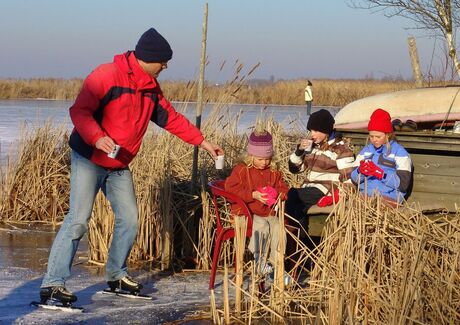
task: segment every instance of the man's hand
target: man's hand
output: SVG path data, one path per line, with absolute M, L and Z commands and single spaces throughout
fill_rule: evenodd
M 201 148 L 206 150 L 211 155 L 214 160 L 216 159 L 218 155 L 222 155 L 224 154 L 224 150 L 218 145 L 211 143 L 206 140 L 203 140 L 199 146 Z
M 105 152 L 105 153 L 109 153 L 112 152 L 115 147 L 116 144 L 115 143 L 111 138 L 107 136 L 103 136 L 96 141 L 95 146 L 96 148 L 101 150 Z

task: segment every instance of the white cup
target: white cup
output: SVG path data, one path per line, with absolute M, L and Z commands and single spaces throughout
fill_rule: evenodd
M 310 152 L 312 151 L 312 149 L 314 141 L 311 139 L 306 140 L 308 141 L 308 144 L 306 148 L 305 147 L 305 151 Z
M 108 157 L 113 159 L 117 156 L 120 149 L 120 146 L 116 144 L 114 148 L 111 152 L 107 154 Z
M 224 168 L 224 155 L 218 155 L 215 161 L 215 168 L 220 170 Z

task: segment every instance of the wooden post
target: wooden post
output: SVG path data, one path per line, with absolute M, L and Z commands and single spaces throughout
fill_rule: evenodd
M 411 59 L 413 73 L 413 77 L 415 81 L 417 87 L 422 87 L 423 85 L 423 78 L 420 67 L 418 55 L 415 38 L 413 37 L 409 37 L 408 40 L 409 51 Z
M 201 56 L 200 71 L 199 81 L 198 86 L 198 90 L 196 112 L 196 121 L 195 125 L 199 130 L 201 127 L 201 119 L 203 104 L 203 98 L 204 80 L 206 60 L 206 53 L 207 31 L 208 5 L 207 2 L 205 5 L 203 21 L 202 38 Z M 198 148 L 196 145 L 194 149 L 192 170 L 191 187 L 191 191 L 194 192 L 195 191 L 198 165 Z

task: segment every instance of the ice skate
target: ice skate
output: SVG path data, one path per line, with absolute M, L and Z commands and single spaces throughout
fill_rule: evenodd
M 32 301 L 31 305 L 47 309 L 75 312 L 82 312 L 84 308 L 72 306 L 73 303 L 77 301 L 77 297 L 72 293 L 67 290 L 64 286 L 52 286 L 50 287 L 41 288 L 40 293 L 40 302 Z
M 111 291 L 119 291 L 128 292 L 132 294 L 134 294 L 139 293 L 139 292 L 143 287 L 140 283 L 134 280 L 130 277 L 126 276 L 121 279 L 113 281 L 108 281 L 107 284 L 108 284 Z
M 108 281 L 109 288 L 105 289 L 100 293 L 106 294 L 110 294 L 119 296 L 123 297 L 139 299 L 151 300 L 154 298 L 148 295 L 140 294 L 140 290 L 144 287 L 140 283 L 128 276 L 126 276 L 121 279 L 113 281 Z

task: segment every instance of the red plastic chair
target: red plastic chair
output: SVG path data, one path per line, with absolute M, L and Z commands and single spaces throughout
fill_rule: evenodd
M 252 216 L 245 202 L 238 196 L 224 190 L 224 180 L 217 180 L 209 183 L 212 195 L 212 200 L 215 208 L 216 220 L 216 236 L 212 261 L 209 289 L 213 289 L 214 287 L 215 279 L 222 243 L 224 241 L 235 237 L 235 230 L 233 226 L 223 226 L 221 216 L 221 210 L 222 204 L 230 203 L 235 204 L 240 208 L 241 214 L 245 216 L 248 220 L 246 236 L 251 238 L 252 232 Z

